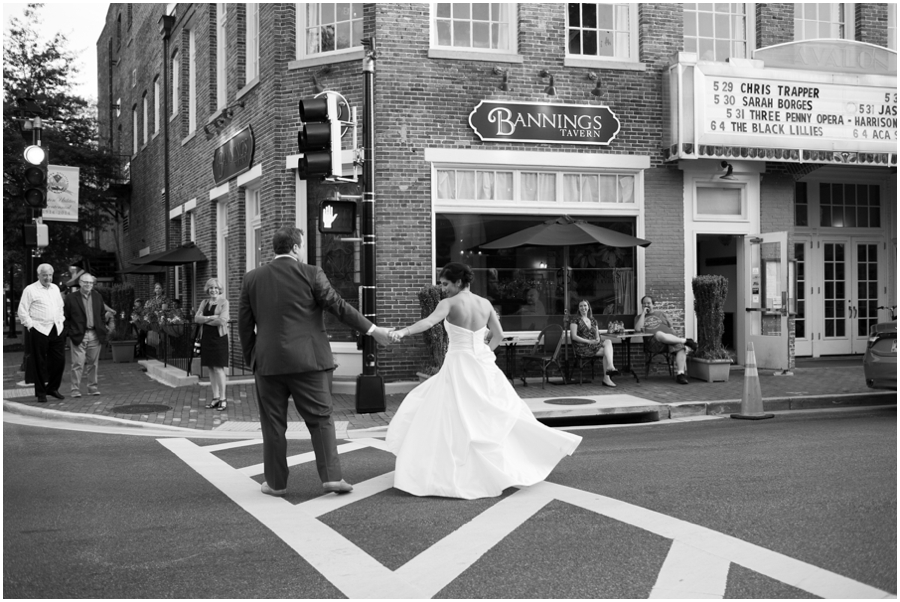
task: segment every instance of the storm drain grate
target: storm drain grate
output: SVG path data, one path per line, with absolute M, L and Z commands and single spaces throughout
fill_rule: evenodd
M 134 404 L 136 405 L 114 406 L 112 409 L 113 412 L 127 414 L 138 414 L 153 413 L 166 412 L 172 409 L 171 407 L 159 404 Z
M 558 398 L 554 399 L 549 399 L 544 402 L 548 404 L 559 405 L 584 405 L 591 404 L 595 403 L 595 400 L 588 399 L 584 398 Z

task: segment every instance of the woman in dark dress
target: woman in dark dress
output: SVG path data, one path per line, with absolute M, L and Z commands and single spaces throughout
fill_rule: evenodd
M 223 411 L 227 409 L 225 368 L 228 364 L 228 347 L 227 326 L 229 319 L 229 305 L 216 278 L 212 278 L 207 281 L 205 289 L 209 297 L 201 303 L 195 316 L 195 322 L 202 325 L 200 358 L 202 366 L 209 368 L 212 393 L 212 400 L 204 407 Z
M 613 365 L 613 357 L 612 340 L 604 339 L 600 336 L 598 324 L 592 313 L 592 308 L 587 300 L 581 300 L 578 306 L 578 315 L 572 321 L 570 325 L 570 332 L 577 357 L 589 357 L 594 356 L 602 358 L 604 367 L 603 385 L 610 387 L 616 387 L 610 377 L 619 373 Z

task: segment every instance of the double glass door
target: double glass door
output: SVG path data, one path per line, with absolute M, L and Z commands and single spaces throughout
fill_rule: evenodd
M 794 253 L 798 264 L 798 288 L 802 287 L 798 305 L 796 351 L 797 356 L 812 355 L 861 354 L 865 351 L 869 329 L 873 324 L 885 320 L 886 316 L 879 317 L 878 306 L 883 305 L 886 297 L 886 252 L 884 239 L 877 237 L 843 237 L 816 236 L 805 239 L 798 239 Z

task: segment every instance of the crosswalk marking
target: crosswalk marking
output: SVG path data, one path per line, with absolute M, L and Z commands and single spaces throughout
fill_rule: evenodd
M 719 532 L 619 500 L 546 481 L 512 493 L 393 572 L 351 542 L 316 518 L 393 487 L 393 472 L 354 485 L 353 496 L 323 495 L 295 506 L 284 499 L 261 495 L 258 483 L 250 477 L 262 472 L 261 464 L 237 470 L 213 454 L 227 444 L 200 447 L 187 439 L 166 438 L 157 440 L 285 542 L 348 598 L 432 598 L 550 501 L 561 501 L 648 531 L 673 541 L 650 595 L 655 598 L 723 598 L 731 562 L 822 598 L 897 598 L 893 594 Z M 339 446 L 340 453 L 371 447 L 386 451 L 384 440 L 361 439 Z M 314 461 L 314 453 L 291 456 L 291 465 Z
M 680 541 L 674 540 L 649 597 L 651 599 L 722 599 L 725 593 L 730 562 L 722 557 L 693 547 Z

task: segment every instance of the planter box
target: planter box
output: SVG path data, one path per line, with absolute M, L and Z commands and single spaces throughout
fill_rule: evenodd
M 709 382 L 727 382 L 729 378 L 731 364 L 731 360 L 708 360 L 690 357 L 687 362 L 687 372 L 690 377 Z
M 136 340 L 126 340 L 122 341 L 112 341 L 109 343 L 112 350 L 112 357 L 114 362 L 121 363 L 125 363 L 134 361 L 134 349 L 137 342 Z

